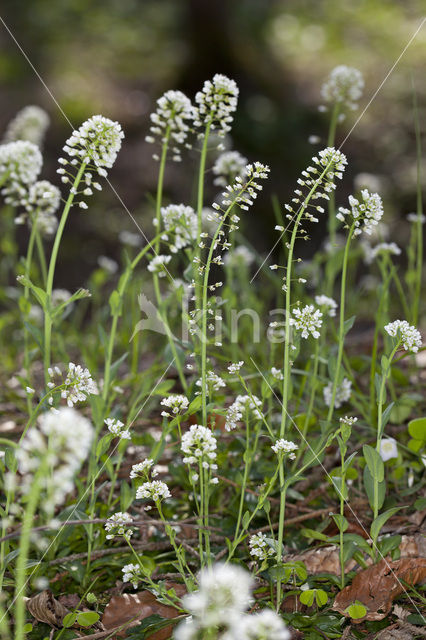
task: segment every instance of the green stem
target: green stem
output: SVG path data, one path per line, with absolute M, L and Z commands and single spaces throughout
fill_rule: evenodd
M 417 153 L 417 210 L 416 233 L 416 268 L 415 293 L 413 303 L 413 324 L 417 327 L 419 315 L 419 308 L 421 297 L 422 280 L 423 258 L 423 226 L 422 219 L 423 213 L 422 190 L 422 158 L 421 135 L 418 113 L 416 92 L 413 89 L 413 94 L 415 121 L 416 147 Z
M 250 444 L 249 421 L 246 408 L 246 445 L 244 459 L 244 469 L 243 480 L 241 490 L 239 508 L 237 520 L 236 527 L 234 535 L 234 540 L 237 538 L 240 526 L 244 504 L 247 481 L 249 466 L 249 454 Z
M 75 178 L 63 211 L 56 233 L 50 260 L 46 283 L 46 307 L 44 311 L 44 361 L 45 383 L 49 382 L 48 369 L 51 363 L 51 332 L 52 328 L 51 309 L 51 297 L 56 263 L 60 244 L 68 215 L 74 200 L 75 195 L 74 193 L 77 189 L 86 167 L 86 163 L 82 162 Z
M 341 284 L 340 307 L 338 342 L 338 350 L 334 378 L 333 383 L 331 400 L 326 421 L 326 429 L 330 424 L 333 416 L 335 400 L 338 386 L 341 366 L 343 353 L 344 341 L 345 303 L 347 268 L 348 263 L 349 251 L 353 233 L 355 227 L 353 223 L 350 229 L 346 243 L 344 252 L 342 269 Z

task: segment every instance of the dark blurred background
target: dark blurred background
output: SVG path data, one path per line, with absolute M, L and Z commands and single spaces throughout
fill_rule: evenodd
M 192 98 L 205 80 L 218 72 L 234 77 L 240 88 L 239 106 L 229 144 L 252 160 L 259 160 L 271 166 L 271 181 L 255 209 L 249 213 L 244 227 L 249 238 L 260 251 L 267 251 L 276 238 L 271 202 L 274 193 L 283 205 L 294 189 L 296 179 L 318 147 L 307 142 L 310 135 L 319 135 L 325 147 L 329 115 L 318 112 L 321 85 L 333 67 L 342 63 L 361 69 L 367 85 L 358 111 L 350 114 L 337 133 L 341 142 L 418 27 L 425 9 L 423 0 L 17 0 L 2 0 L 1 16 L 74 127 L 96 112 L 121 122 L 127 138 L 110 177 L 119 195 L 147 234 L 151 237 L 153 209 L 150 195 L 155 192 L 157 164 L 151 160 L 152 147 L 143 142 L 156 99 L 169 88 L 181 89 Z M 416 162 L 412 104 L 414 83 L 418 97 L 421 124 L 425 122 L 425 98 L 426 26 L 422 28 L 345 144 L 350 165 L 337 200 L 343 204 L 359 171 L 380 175 L 387 212 L 396 229 L 402 216 L 415 209 Z M 61 260 L 61 284 L 72 288 L 82 284 L 101 253 L 116 258 L 121 250 L 117 238 L 120 229 L 137 230 L 113 192 L 107 186 L 91 201 L 88 213 L 76 212 L 70 220 Z M 52 120 L 44 148 L 45 160 L 43 176 L 56 182 L 56 159 L 71 128 L 4 26 L 0 24 L 0 130 L 26 104 L 38 104 L 48 111 Z M 166 178 L 166 199 L 191 204 L 196 157 L 195 151 L 180 165 L 169 165 Z M 206 205 L 216 192 L 211 187 L 206 194 Z

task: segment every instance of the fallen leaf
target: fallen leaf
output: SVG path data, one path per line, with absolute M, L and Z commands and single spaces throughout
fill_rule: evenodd
M 112 629 L 125 624 L 131 621 L 131 623 L 124 629 L 115 633 L 115 637 L 121 637 L 125 636 L 129 628 L 137 625 L 144 619 L 152 615 L 156 614 L 169 619 L 177 617 L 180 613 L 173 607 L 158 602 L 155 596 L 149 591 L 145 590 L 134 594 L 127 594 L 112 597 L 105 609 L 102 620 L 105 629 Z M 173 626 L 171 625 L 149 636 L 150 640 L 169 640 Z M 178 595 L 182 595 L 185 591 L 181 584 L 166 585 L 169 589 L 172 585 Z
M 72 612 L 54 598 L 53 593 L 49 590 L 45 590 L 26 600 L 26 605 L 28 610 L 33 617 L 40 622 L 46 623 L 53 627 L 58 628 L 62 626 L 62 622 L 65 616 Z
M 344 588 L 336 597 L 332 608 L 349 618 L 347 608 L 356 601 L 361 602 L 367 609 L 367 614 L 362 618 L 357 619 L 352 622 L 358 624 L 365 620 L 381 620 L 389 613 L 394 599 L 404 591 L 404 587 L 401 581 L 413 585 L 426 580 L 426 558 L 406 558 L 391 562 L 384 560 L 358 573 L 353 580 L 351 585 Z

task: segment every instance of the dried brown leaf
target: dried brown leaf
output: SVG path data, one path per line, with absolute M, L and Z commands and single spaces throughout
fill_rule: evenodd
M 65 616 L 71 612 L 70 610 L 53 597 L 53 593 L 49 590 L 45 590 L 26 600 L 26 605 L 28 610 L 33 617 L 40 622 L 46 623 L 53 627 L 58 628 L 62 626 L 62 622 Z
M 176 617 L 181 614 L 175 608 L 158 602 L 155 596 L 150 592 L 145 590 L 134 594 L 127 594 L 112 597 L 103 614 L 102 623 L 106 629 L 112 629 L 124 624 L 127 628 L 115 633 L 115 637 L 123 637 L 126 633 L 126 629 L 137 625 L 144 619 L 152 615 L 156 614 L 169 619 Z M 150 636 L 150 640 L 167 640 L 171 637 L 172 625 L 162 629 Z M 184 591 L 183 585 L 173 584 L 167 584 L 168 588 L 173 587 L 178 595 L 183 595 Z
M 381 620 L 389 613 L 394 599 L 404 591 L 404 587 L 401 581 L 413 585 L 426 580 L 426 558 L 418 558 L 406 558 L 391 562 L 384 560 L 358 573 L 353 580 L 351 585 L 344 588 L 336 597 L 333 605 L 333 609 L 348 617 L 347 608 L 356 601 L 360 602 L 368 609 L 365 617 L 352 621 L 357 624 L 365 620 Z

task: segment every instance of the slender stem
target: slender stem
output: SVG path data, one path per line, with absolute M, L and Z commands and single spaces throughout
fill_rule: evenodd
M 416 145 L 417 155 L 417 210 L 416 233 L 416 269 L 415 292 L 413 303 L 413 324 L 417 327 L 419 315 L 419 308 L 421 297 L 422 280 L 423 258 L 423 224 L 422 220 L 423 214 L 422 187 L 422 158 L 421 135 L 418 113 L 417 98 L 415 91 L 413 89 L 413 95 L 415 122 Z
M 27 281 L 30 279 L 31 273 L 31 267 L 36 231 L 36 219 L 34 218 L 32 222 L 31 231 L 29 240 L 25 265 L 25 277 Z M 29 353 L 29 332 L 24 321 L 24 367 L 28 385 L 31 386 L 30 365 L 31 365 Z M 27 403 L 28 413 L 31 415 L 32 404 L 31 399 L 28 395 L 27 398 Z M 29 296 L 29 287 L 25 284 L 24 293 L 24 297 L 27 302 Z M 26 308 L 24 314 L 27 318 L 28 317 Z
M 335 195 L 333 190 L 329 195 L 328 208 L 328 225 L 330 249 L 333 253 L 335 249 L 337 221 L 335 214 Z M 339 102 L 334 105 L 330 122 L 327 146 L 330 147 L 334 147 L 336 131 L 340 109 Z M 326 273 L 326 291 L 327 295 L 332 296 L 333 292 L 336 269 L 334 260 L 330 259 L 327 264 Z
M 335 400 L 338 386 L 342 359 L 344 342 L 345 302 L 347 269 L 350 246 L 354 229 L 354 225 L 352 225 L 349 232 L 345 247 L 343 259 L 341 282 L 340 311 L 338 341 L 338 350 L 334 377 L 332 390 L 332 394 L 326 422 L 326 428 L 330 425 L 333 416 Z
M 372 422 L 375 422 L 376 418 L 375 393 L 375 377 L 377 366 L 378 339 L 380 328 L 384 326 L 383 317 L 383 309 L 391 275 L 390 274 L 386 275 L 385 264 L 381 261 L 379 261 L 379 265 L 382 277 L 382 283 L 376 317 L 376 318 L 370 369 L 370 410 Z
M 345 585 L 345 574 L 344 551 L 344 542 L 343 535 L 344 533 L 342 523 L 340 523 L 339 532 L 339 547 L 341 579 L 341 583 L 340 588 L 343 589 Z M 344 459 L 344 453 L 341 449 L 341 476 L 340 497 L 339 495 L 340 503 L 340 513 L 342 519 L 344 516 L 344 508 L 345 482 Z
M 75 194 L 86 167 L 86 163 L 82 162 L 74 181 L 72 188 L 69 193 L 56 233 L 51 255 L 47 277 L 46 286 L 46 307 L 44 310 L 44 363 L 45 379 L 46 385 L 49 380 L 48 369 L 51 363 L 51 331 L 52 327 L 51 310 L 51 297 L 56 263 L 60 244 L 68 215 L 74 200 Z
M 244 504 L 247 481 L 249 466 L 249 458 L 250 440 L 249 423 L 249 419 L 247 414 L 248 410 L 246 408 L 246 443 L 244 459 L 244 470 L 243 479 L 240 498 L 239 508 L 237 520 L 236 527 L 234 535 L 234 540 L 237 538 L 240 526 Z
M 310 398 L 309 399 L 308 407 L 302 429 L 301 437 L 302 443 L 298 450 L 292 466 L 292 472 L 297 468 L 299 461 L 306 449 L 305 443 L 307 442 L 306 437 L 315 401 L 316 393 L 318 385 L 319 354 L 320 348 L 319 338 L 315 342 L 314 365 L 312 373 L 311 382 Z
M 35 237 L 38 255 L 40 266 L 42 278 L 45 287 L 46 286 L 47 278 L 47 267 L 45 254 L 43 245 L 41 237 L 38 228 L 35 232 Z

